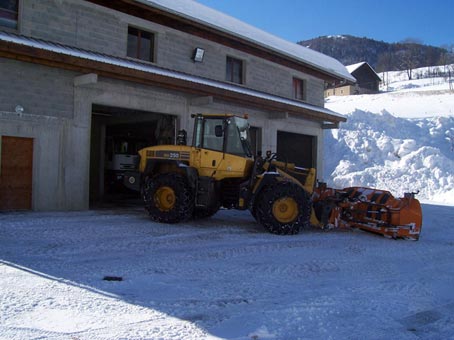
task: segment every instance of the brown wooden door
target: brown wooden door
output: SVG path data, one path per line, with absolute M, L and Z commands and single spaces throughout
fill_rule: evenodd
M 33 139 L 17 137 L 1 136 L 0 141 L 0 210 L 31 210 L 32 194 L 33 151 Z

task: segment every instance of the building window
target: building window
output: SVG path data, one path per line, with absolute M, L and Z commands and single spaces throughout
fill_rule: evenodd
M 294 98 L 298 100 L 305 100 L 305 81 L 301 79 L 295 78 L 293 78 L 293 88 Z
M 17 29 L 18 15 L 18 0 L 0 0 L 0 26 L 6 27 L 8 28 Z
M 155 38 L 153 33 L 141 30 L 133 27 L 128 27 L 128 37 L 127 56 L 137 59 L 154 62 L 154 42 Z
M 230 82 L 241 84 L 243 83 L 243 61 L 241 60 L 230 57 L 227 57 L 226 62 L 226 80 Z

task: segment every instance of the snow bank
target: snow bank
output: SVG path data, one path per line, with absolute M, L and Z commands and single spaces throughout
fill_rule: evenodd
M 415 88 L 381 94 L 340 97 L 331 97 L 327 99 L 326 107 L 347 115 L 347 122 L 341 125 L 341 129 L 328 132 L 325 136 L 325 165 L 324 172 L 328 177 L 327 182 L 337 187 L 360 186 L 369 186 L 388 190 L 399 196 L 405 192 L 418 191 L 421 199 L 443 202 L 454 202 L 454 92 L 435 90 L 430 84 L 431 79 L 420 80 Z M 401 87 L 402 81 L 390 84 L 396 88 Z M 419 92 L 422 87 L 427 91 Z

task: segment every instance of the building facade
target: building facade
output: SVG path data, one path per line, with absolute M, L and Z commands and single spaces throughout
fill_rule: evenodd
M 340 63 L 333 59 L 295 44 L 286 42 L 228 16 L 189 0 L 92 0 L 10 0 L 0 3 L 0 170 L 0 210 L 21 209 L 44 210 L 85 210 L 114 187 L 112 173 L 120 167 L 132 166 L 131 159 L 139 148 L 153 144 L 174 143 L 178 129 L 185 129 L 191 142 L 193 112 L 249 114 L 255 151 L 278 150 L 289 154 L 283 156 L 303 166 L 322 168 L 323 129 L 337 127 L 343 117 L 323 107 L 323 93 L 326 83 L 355 81 Z

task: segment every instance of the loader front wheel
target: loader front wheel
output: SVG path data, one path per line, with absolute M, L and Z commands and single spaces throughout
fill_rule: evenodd
M 167 174 L 161 174 L 146 180 L 143 195 L 145 206 L 152 220 L 164 223 L 176 223 L 187 220 L 192 217 L 194 206 L 194 198 L 186 179 L 183 175 L 176 173 L 169 173 Z
M 275 234 L 284 235 L 297 234 L 301 228 L 309 224 L 310 212 L 310 200 L 308 195 L 302 188 L 295 184 L 290 182 L 280 182 L 264 189 L 256 206 L 255 212 L 258 222 L 262 224 L 268 231 Z

